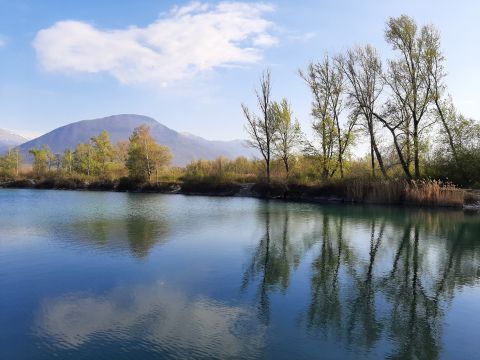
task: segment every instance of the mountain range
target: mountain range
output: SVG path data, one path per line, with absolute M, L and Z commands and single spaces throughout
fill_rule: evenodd
M 0 129 L 0 155 L 8 150 L 28 141 L 28 139 L 7 130 Z
M 32 140 L 25 142 L 19 146 L 27 162 L 31 161 L 28 151 L 32 148 L 39 148 L 46 143 L 54 153 L 62 153 L 66 148 L 74 149 L 77 144 L 83 142 L 89 142 L 91 137 L 96 136 L 103 130 L 108 131 L 112 142 L 127 140 L 135 128 L 142 125 L 150 127 L 152 137 L 159 143 L 168 146 L 173 154 L 172 165 L 183 166 L 195 159 L 212 159 L 222 156 L 233 158 L 240 156 L 253 157 L 253 151 L 246 146 L 244 140 L 222 141 L 211 141 L 191 134 L 178 132 L 167 127 L 152 118 L 146 116 L 133 114 L 121 114 L 90 120 L 83 120 L 60 127 Z

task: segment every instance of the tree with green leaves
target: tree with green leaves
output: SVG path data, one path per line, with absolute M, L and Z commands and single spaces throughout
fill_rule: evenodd
M 104 130 L 97 136 L 91 138 L 91 142 L 93 149 L 95 153 L 95 160 L 98 165 L 98 170 L 101 176 L 106 176 L 108 164 L 112 161 L 113 157 L 113 149 L 108 132 Z
M 23 158 L 21 153 L 19 149 L 15 148 L 8 151 L 4 156 L 0 157 L 0 170 L 3 172 L 8 173 L 12 175 L 18 176 L 23 162 Z
M 314 119 L 312 127 L 320 143 L 320 151 L 313 145 L 308 146 L 307 151 L 314 154 L 319 153 L 321 159 L 322 177 L 324 180 L 332 177 L 339 168 L 342 178 L 344 174 L 344 158 L 347 153 L 348 148 L 352 145 L 353 137 L 353 131 L 357 120 L 357 116 L 350 117 L 345 127 L 341 123 L 340 116 L 345 107 L 345 81 L 341 63 L 341 58 L 332 59 L 326 54 L 323 60 L 319 62 L 310 64 L 306 73 L 299 71 L 300 75 L 309 86 L 313 96 L 312 107 L 312 115 Z
M 76 147 L 73 153 L 74 163 L 73 162 L 74 169 L 77 173 L 84 174 L 88 176 L 95 174 L 97 167 L 95 156 L 95 150 L 90 143 L 79 143 Z
M 434 80 L 432 76 L 432 66 L 441 66 L 443 57 L 440 51 L 440 34 L 432 25 L 425 25 L 419 29 L 414 19 L 402 14 L 400 17 L 388 19 L 385 35 L 386 40 L 399 55 L 396 59 L 388 61 L 388 67 L 384 80 L 390 91 L 390 96 L 387 102 L 385 111 L 383 115 L 376 114 L 376 118 L 391 132 L 400 162 L 407 178 L 420 178 L 421 174 L 420 165 L 420 160 L 422 144 L 422 135 L 434 122 L 429 119 L 430 110 L 434 96 Z M 410 169 L 410 161 L 413 161 L 414 171 L 412 176 Z
M 283 161 L 287 178 L 288 179 L 290 168 L 290 161 L 296 148 L 299 146 L 302 140 L 302 134 L 298 120 L 294 120 L 290 104 L 288 102 L 284 97 L 280 103 L 276 102 L 272 102 L 272 112 L 275 123 L 276 133 L 274 145 L 274 154 Z
M 52 165 L 53 154 L 50 149 L 48 145 L 44 144 L 40 149 L 35 148 L 29 149 L 29 153 L 33 155 L 33 172 L 38 176 L 42 176 L 46 174 L 50 169 Z
M 172 158 L 171 150 L 166 146 L 158 144 L 153 138 L 150 133 L 150 128 L 144 125 L 143 125 L 135 129 L 129 139 L 128 157 L 126 163 L 130 178 L 136 181 L 141 182 L 152 180 L 154 174 L 158 180 L 158 173 L 161 168 L 168 165 Z

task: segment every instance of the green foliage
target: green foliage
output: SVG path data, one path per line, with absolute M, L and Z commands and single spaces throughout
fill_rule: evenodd
M 99 174 L 106 174 L 107 172 L 109 163 L 113 160 L 113 147 L 110 141 L 109 135 L 107 131 L 103 130 L 97 137 L 92 137 L 91 141 L 94 152 L 95 163 L 97 166 Z
M 54 160 L 54 156 L 49 147 L 49 146 L 44 144 L 39 150 L 34 148 L 29 150 L 29 153 L 33 155 L 34 159 L 33 160 L 33 171 L 36 176 L 42 176 L 46 174 L 51 168 Z
M 18 176 L 23 162 L 23 158 L 20 151 L 18 148 L 11 150 L 9 150 L 4 156 L 0 156 L 0 175 L 4 176 L 8 175 L 9 176 Z
M 166 146 L 160 145 L 150 136 L 150 129 L 146 126 L 141 126 L 135 129 L 129 140 L 128 157 L 127 155 L 126 166 L 128 170 L 129 176 L 132 180 L 139 182 L 151 181 L 155 174 L 155 180 L 158 180 L 159 171 L 170 163 L 172 156 L 170 149 Z
M 73 153 L 73 165 L 74 171 L 81 174 L 92 175 L 97 173 L 98 165 L 96 160 L 95 151 L 94 147 L 90 144 L 84 143 L 79 143 L 76 147 Z

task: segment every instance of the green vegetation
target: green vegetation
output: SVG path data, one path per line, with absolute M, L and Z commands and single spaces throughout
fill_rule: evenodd
M 21 174 L 22 156 L 17 149 L 0 158 L 0 176 L 5 179 L 26 177 L 44 179 L 68 188 L 69 184 L 94 183 L 99 188 L 164 190 L 162 183 L 181 184 L 187 192 L 234 193 L 245 183 L 256 183 L 258 192 L 267 196 L 284 196 L 294 193 L 296 197 L 336 196 L 343 199 L 363 202 L 408 203 L 431 205 L 458 205 L 463 203 L 464 192 L 455 187 L 480 187 L 480 123 L 459 114 L 447 92 L 444 67 L 445 59 L 441 51 L 439 32 L 431 25 L 419 27 L 412 18 L 403 15 L 386 21 L 385 39 L 397 56 L 383 63 L 375 48 L 370 45 L 353 47 L 342 54 L 324 55 L 322 61 L 310 63 L 305 71 L 300 70 L 299 74 L 311 91 L 312 99 L 311 139 L 304 135 L 287 99 L 278 102 L 272 99 L 271 73 L 267 68 L 260 77 L 260 87 L 256 92 L 257 114 L 242 103 L 249 145 L 258 151 L 260 160 L 242 158 L 193 161 L 184 168 L 169 167 L 172 155 L 167 147 L 156 143 L 146 126 L 137 127 L 128 140 L 112 144 L 106 131 L 61 154 L 53 154 L 48 146 L 29 150 L 34 159 L 31 173 Z M 353 146 L 363 139 L 368 142 L 370 152 L 364 157 L 353 156 Z

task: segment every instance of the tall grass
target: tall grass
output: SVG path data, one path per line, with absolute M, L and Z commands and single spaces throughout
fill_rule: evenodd
M 441 181 L 433 180 L 422 180 L 420 181 L 411 182 L 405 189 L 405 203 L 418 205 L 441 206 L 463 206 L 464 203 L 465 191 L 456 187 L 455 185 L 448 183 L 442 183 Z
M 357 180 L 352 181 L 350 184 L 345 184 L 346 188 L 346 200 L 365 203 L 392 204 L 401 204 L 425 206 L 443 206 L 458 207 L 463 206 L 465 194 L 464 190 L 460 189 L 449 183 L 445 183 L 435 180 L 422 180 L 409 182 L 405 180 L 401 179 L 379 181 L 365 180 Z

